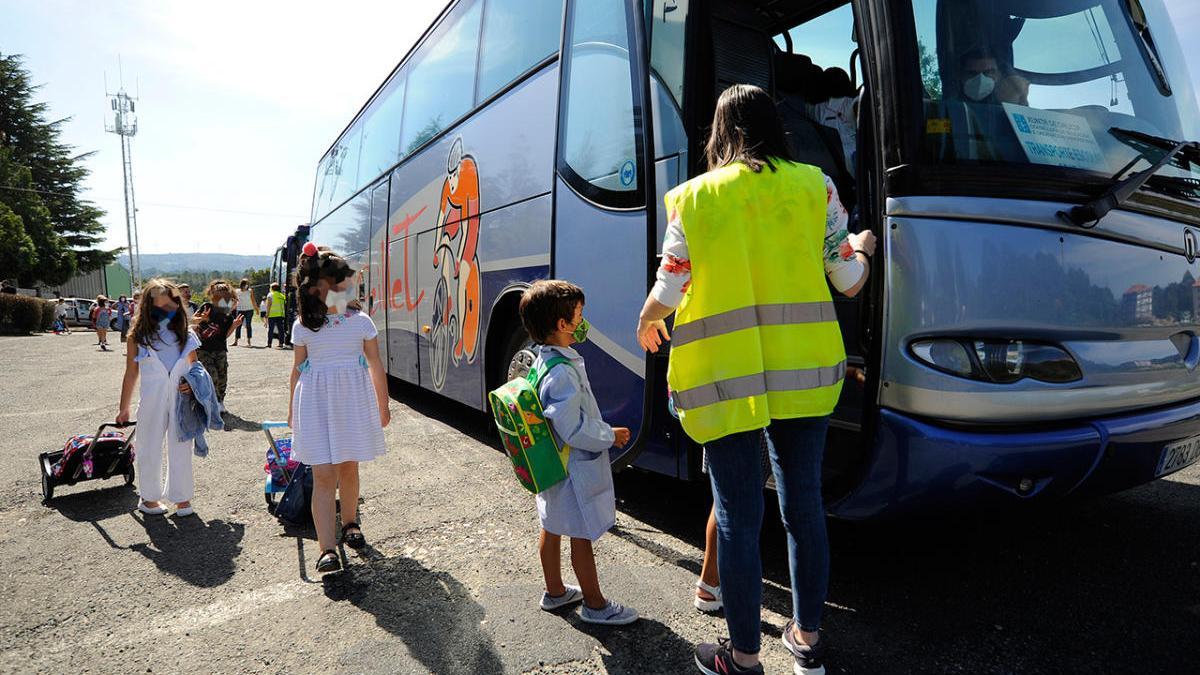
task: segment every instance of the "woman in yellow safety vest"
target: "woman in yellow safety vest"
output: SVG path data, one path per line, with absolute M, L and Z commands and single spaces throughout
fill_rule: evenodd
M 281 292 L 279 282 L 270 284 L 270 291 L 267 297 L 267 306 L 266 310 L 268 326 L 267 349 L 271 348 L 273 339 L 277 336 L 279 341 L 277 349 L 283 349 L 285 345 L 285 334 L 286 296 Z
M 652 353 L 671 340 L 668 381 L 684 430 L 706 449 L 718 533 L 717 564 L 730 640 L 696 646 L 696 663 L 704 673 L 762 672 L 759 661 L 762 582 L 759 537 L 764 509 L 760 435 L 765 428 L 773 441 L 770 458 L 788 539 L 794 614 L 784 633 L 784 643 L 795 658 L 795 673 L 823 673 L 824 642 L 817 634 L 829 579 L 829 555 L 821 491 L 821 464 L 827 427 L 846 372 L 844 349 L 828 285 L 851 297 L 864 287 L 875 242 L 873 233 L 847 234 L 847 216 L 831 180 L 815 167 L 793 162 L 772 97 L 758 87 L 737 84 L 720 95 L 705 153 L 710 171 L 671 190 L 665 198 L 668 222 L 657 281 L 643 307 L 637 331 L 640 344 Z M 664 320 L 674 312 L 674 336 L 669 336 Z

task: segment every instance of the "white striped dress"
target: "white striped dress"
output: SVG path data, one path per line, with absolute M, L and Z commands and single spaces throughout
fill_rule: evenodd
M 352 310 L 340 315 L 330 315 L 318 332 L 307 329 L 298 319 L 293 327 L 292 338 L 295 346 L 307 348 L 307 360 L 299 366 L 301 373 L 295 389 L 293 401 L 293 456 L 299 461 L 310 465 L 368 461 L 383 454 L 386 450 L 377 400 L 364 353 L 364 341 L 376 339 L 377 331 L 372 321 L 360 312 Z

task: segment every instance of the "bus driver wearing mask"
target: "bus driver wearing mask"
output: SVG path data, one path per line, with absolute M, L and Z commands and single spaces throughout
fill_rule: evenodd
M 975 49 L 966 53 L 962 60 L 962 94 L 966 100 L 981 103 L 1010 103 L 1028 106 L 1029 81 L 1015 74 L 1005 74 L 1000 70 L 998 58 L 987 49 Z

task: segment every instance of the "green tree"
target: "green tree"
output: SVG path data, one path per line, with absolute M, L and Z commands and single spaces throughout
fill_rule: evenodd
M 0 202 L 0 275 L 18 276 L 33 268 L 36 262 L 36 254 L 33 241 L 25 231 L 22 219 L 6 205 Z
M 933 100 L 940 100 L 942 96 L 942 84 L 939 69 L 939 63 L 937 57 L 929 50 L 924 42 L 918 40 L 920 75 L 928 97 Z
M 39 281 L 52 285 L 64 283 L 77 272 L 89 272 L 112 262 L 120 249 L 104 250 L 98 248 L 104 236 L 103 211 L 80 197 L 88 172 L 84 160 L 92 153 L 78 154 L 61 140 L 61 128 L 70 118 L 47 121 L 47 104 L 33 100 L 39 88 L 32 83 L 20 56 L 0 54 L 0 201 L 21 219 L 25 232 L 32 241 L 36 252 L 36 266 L 17 275 L 23 286 Z

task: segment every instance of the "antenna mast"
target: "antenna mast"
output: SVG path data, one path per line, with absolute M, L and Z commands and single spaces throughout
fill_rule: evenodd
M 131 139 L 137 133 L 136 98 L 128 96 L 123 87 L 123 71 L 120 86 L 116 94 L 106 91 L 112 112 L 111 121 L 106 121 L 105 130 L 120 136 L 124 186 L 124 197 L 128 248 L 131 276 L 134 288 L 140 287 L 142 282 L 136 213 L 132 167 Z

